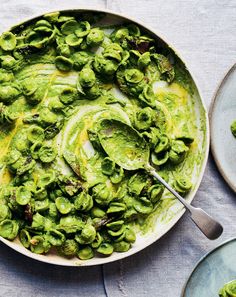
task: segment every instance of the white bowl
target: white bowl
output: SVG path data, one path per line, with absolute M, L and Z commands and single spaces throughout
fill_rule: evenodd
M 153 224 L 152 229 L 147 234 L 143 235 L 139 234 L 136 241 L 128 252 L 120 253 L 114 253 L 108 257 L 96 257 L 92 259 L 83 261 L 76 258 L 70 259 L 64 258 L 59 256 L 55 253 L 50 253 L 46 255 L 40 255 L 32 253 L 21 245 L 18 239 L 10 241 L 0 237 L 1 241 L 13 249 L 33 259 L 52 264 L 67 266 L 89 266 L 102 264 L 111 262 L 122 259 L 138 252 L 158 240 L 172 228 L 182 216 L 185 211 L 181 204 L 177 200 L 171 207 L 165 215 L 166 220 L 162 220 L 163 218 L 161 214 Z M 191 77 L 195 86 L 195 91 L 192 99 L 195 103 L 196 119 L 197 119 L 196 123 L 198 128 L 199 143 L 202 157 L 198 167 L 198 172 L 195 177 L 195 186 L 188 194 L 186 198 L 190 203 L 192 201 L 202 179 L 208 157 L 209 147 L 209 126 L 206 108 L 195 82 L 191 74 Z M 105 10 L 88 9 L 82 8 L 83 9 L 63 10 L 63 12 L 75 11 L 100 12 L 106 13 L 106 22 L 109 24 L 116 24 L 122 21 L 127 21 L 135 23 L 141 27 L 147 32 L 160 42 L 171 49 L 179 59 L 183 62 L 179 54 L 176 54 L 176 51 L 170 43 L 160 34 L 151 29 L 141 22 L 120 14 Z M 41 16 L 37 16 L 25 22 L 31 21 Z M 188 69 L 185 63 L 184 64 L 187 70 Z

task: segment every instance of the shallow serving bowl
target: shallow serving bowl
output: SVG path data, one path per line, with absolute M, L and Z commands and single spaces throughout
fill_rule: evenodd
M 32 253 L 21 245 L 18 240 L 13 241 L 13 242 L 0 238 L 0 240 L 15 250 L 27 256 L 40 261 L 58 265 L 71 266 L 86 266 L 102 264 L 118 260 L 136 253 L 158 240 L 174 226 L 184 213 L 184 209 L 177 200 L 163 213 L 159 213 L 150 229 L 150 231 L 145 234 L 139 234 L 136 241 L 133 246 L 129 251 L 122 253 L 114 253 L 108 257 L 96 257 L 92 259 L 84 261 L 77 259 L 68 259 L 60 257 L 55 254 L 51 253 L 47 255 L 38 255 Z M 194 110 L 196 121 L 195 121 L 197 128 L 197 141 L 196 141 L 199 158 L 194 171 L 193 181 L 194 186 L 187 196 L 186 199 L 190 202 L 192 201 L 201 181 L 204 171 L 208 155 L 209 145 L 209 136 L 208 119 L 206 109 L 194 80 L 191 74 L 188 74 L 193 83 L 193 94 L 191 95 L 191 99 L 194 104 Z M 169 43 L 158 33 L 147 27 L 143 24 L 123 15 L 103 10 L 79 9 L 74 11 L 104 12 L 106 16 L 103 22 L 109 25 L 118 24 L 122 22 L 132 22 L 137 24 L 145 31 L 156 39 L 161 46 L 168 47 L 179 60 L 185 65 L 180 57 Z M 26 22 L 32 21 L 31 19 Z

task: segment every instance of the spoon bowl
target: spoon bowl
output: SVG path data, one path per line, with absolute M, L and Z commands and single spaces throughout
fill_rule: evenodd
M 134 129 L 130 126 L 118 120 L 110 119 L 105 119 L 100 122 L 99 131 L 98 129 L 99 140 L 102 146 L 105 151 L 110 157 L 114 162 L 124 169 L 129 170 L 136 170 L 144 167 L 148 164 L 149 160 L 149 148 L 147 143 L 141 135 Z

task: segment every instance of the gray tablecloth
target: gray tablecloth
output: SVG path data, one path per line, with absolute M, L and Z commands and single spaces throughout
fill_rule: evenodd
M 142 296 L 156 296 L 160 297 L 169 296 L 178 297 L 187 278 L 196 263 L 203 255 L 225 239 L 235 236 L 236 206 L 236 196 L 224 182 L 219 174 L 211 155 L 199 190 L 194 200 L 194 204 L 203 208 L 222 222 L 225 229 L 223 236 L 216 241 L 209 241 L 196 229 L 185 215 L 171 231 L 160 240 L 139 253 L 121 261 L 102 266 L 86 268 L 65 268 L 39 263 L 13 251 L 3 244 L 0 244 L 0 296 L 20 297 L 61 296 L 75 296 L 92 297 L 109 296 L 113 297 Z M 124 13 L 143 21 L 163 34 L 180 52 L 195 76 L 204 98 L 209 107 L 215 89 L 226 71 L 236 60 L 236 0 L 116 0 L 23 0 L 0 0 L 0 25 L 1 31 L 18 22 L 44 12 L 57 9 L 82 7 L 105 8 Z

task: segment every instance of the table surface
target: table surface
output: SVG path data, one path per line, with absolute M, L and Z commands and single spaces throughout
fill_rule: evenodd
M 69 296 L 97 297 L 104 296 L 118 297 L 141 296 L 156 296 L 161 297 L 168 296 L 179 297 L 183 286 L 189 274 L 198 260 L 207 252 L 226 239 L 235 236 L 236 226 L 236 196 L 226 184 L 220 175 L 210 154 L 206 170 L 200 187 L 194 200 L 193 204 L 203 208 L 222 222 L 224 226 L 224 232 L 220 239 L 213 241 L 207 240 L 195 227 L 185 214 L 172 230 L 156 243 L 135 255 L 123 260 L 110 264 L 94 267 L 66 268 L 45 264 L 29 259 L 0 243 L 0 296 L 19 297 L 23 296 L 34 297 L 48 296 L 52 297 Z M 236 0 L 89 0 L 0 0 L 0 27 L 3 31 L 20 21 L 45 12 L 60 9 L 85 7 L 109 9 L 123 13 L 142 21 L 162 33 L 179 51 L 196 78 L 208 108 L 216 88 L 226 72 L 236 60 Z

